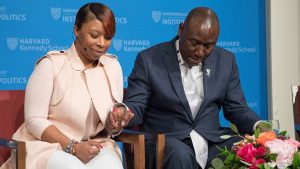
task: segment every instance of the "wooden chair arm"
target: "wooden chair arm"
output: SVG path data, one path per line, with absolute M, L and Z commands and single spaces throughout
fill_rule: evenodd
M 144 133 L 142 132 L 129 130 L 125 130 L 122 134 L 117 137 L 116 140 L 124 143 L 134 145 L 132 146 L 128 145 L 124 145 L 124 149 L 126 154 L 124 158 L 127 158 L 124 160 L 133 161 L 134 161 L 134 169 L 144 169 L 145 167 L 145 139 L 154 140 L 155 138 L 156 142 L 156 169 L 163 169 L 164 152 L 165 146 L 165 134 L 161 133 L 157 134 Z M 126 164 L 126 167 L 129 169 L 133 168 L 133 166 L 129 164 Z M 134 154 L 134 159 L 130 158 L 130 152 L 132 155 L 132 151 Z
M 7 147 L 11 149 L 15 149 L 16 153 L 16 168 L 19 169 L 25 169 L 26 163 L 26 146 L 25 142 L 21 141 L 10 140 L 0 139 L 0 146 L 2 146 Z
M 163 169 L 164 152 L 165 148 L 165 134 L 159 133 L 158 135 L 157 133 L 156 144 L 156 168 L 159 169 Z
M 20 141 L 16 144 L 18 144 L 17 155 L 17 169 L 25 169 L 26 163 L 26 146 L 25 142 L 21 141 Z
M 124 157 L 127 162 L 127 159 L 131 161 L 131 158 L 129 157 L 132 152 L 127 152 L 132 150 L 130 150 L 130 146 L 128 146 L 128 144 L 132 145 L 133 149 L 134 163 L 134 169 L 145 169 L 145 139 L 144 134 L 138 133 L 132 133 L 134 132 L 128 133 L 124 132 L 115 138 L 116 142 L 117 141 L 124 143 L 124 147 L 126 156 Z M 130 164 L 126 163 L 126 167 L 129 169 L 130 169 Z

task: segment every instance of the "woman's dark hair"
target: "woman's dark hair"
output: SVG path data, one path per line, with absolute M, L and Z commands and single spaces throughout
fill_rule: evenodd
M 104 36 L 108 39 L 112 39 L 115 33 L 116 28 L 115 27 L 115 18 L 113 13 L 111 9 L 105 5 L 101 3 L 90 3 L 86 4 L 80 8 L 76 16 L 75 25 L 79 28 L 77 29 L 81 29 L 82 25 L 94 19 L 97 19 L 101 21 L 103 25 L 105 32 L 106 35 Z

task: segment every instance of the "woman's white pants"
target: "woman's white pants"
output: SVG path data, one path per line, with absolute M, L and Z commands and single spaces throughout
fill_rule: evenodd
M 65 152 L 61 150 L 57 150 L 50 158 L 48 162 L 48 169 L 123 169 L 122 162 L 117 154 L 113 149 L 104 147 L 100 152 L 99 154 L 95 156 L 92 160 L 85 164 L 75 156 L 72 155 Z

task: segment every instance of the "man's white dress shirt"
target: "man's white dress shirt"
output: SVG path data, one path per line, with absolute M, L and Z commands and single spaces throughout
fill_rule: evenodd
M 202 63 L 196 66 L 189 68 L 187 64 L 183 59 L 179 50 L 179 40 L 177 40 L 176 43 L 177 56 L 178 56 L 179 63 L 184 91 L 186 96 L 192 113 L 192 117 L 195 118 L 200 107 L 202 103 L 204 97 L 203 82 L 203 78 Z M 207 162 L 208 152 L 208 145 L 207 140 L 196 131 L 192 130 L 190 134 L 191 139 L 193 144 L 197 162 L 202 168 L 205 168 Z

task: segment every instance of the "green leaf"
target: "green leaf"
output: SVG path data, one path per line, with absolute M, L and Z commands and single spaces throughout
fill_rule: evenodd
M 227 152 L 228 151 L 226 146 L 223 148 L 220 147 L 216 145 L 216 148 L 222 153 Z
M 239 134 L 237 127 L 233 124 L 230 124 L 230 126 L 231 130 L 237 134 Z
M 270 160 L 275 161 L 276 161 L 276 159 L 278 155 L 279 154 L 274 153 L 272 154 L 270 154 Z
M 257 138 L 258 138 L 259 134 L 261 133 L 261 129 L 260 128 L 256 128 L 255 132 L 254 133 L 254 137 Z
M 224 163 L 226 166 L 230 166 L 232 168 L 236 168 L 234 167 L 235 165 L 235 161 L 236 163 L 235 158 L 236 157 L 235 153 L 230 152 L 228 156 L 226 158 L 224 162 Z
M 231 168 L 234 169 L 238 169 L 239 167 L 239 165 L 237 164 L 233 164 Z
M 299 168 L 300 164 L 300 151 L 299 151 L 295 153 L 294 156 L 292 164 L 293 164 L 293 168 L 297 168 L 295 169 Z
M 286 131 L 281 131 L 278 135 L 278 137 L 283 137 L 285 139 L 289 139 L 290 138 L 288 132 Z
M 231 155 L 227 156 L 226 160 L 233 161 L 235 157 L 235 154 L 229 154 Z
M 271 126 L 273 125 L 265 121 L 260 121 L 257 126 L 258 127 L 262 130 L 261 131 L 265 132 L 266 131 L 272 131 L 273 127 Z
M 219 158 L 216 158 L 211 161 L 212 167 L 214 167 L 216 169 L 223 169 L 224 165 L 223 161 Z
M 264 169 L 272 169 L 272 167 L 267 164 L 269 163 L 265 163 L 264 165 Z
M 265 169 L 264 165 L 263 164 L 259 164 L 257 167 L 260 169 Z
M 240 157 L 236 155 L 234 160 L 237 164 L 238 163 L 242 160 L 241 159 Z
M 279 134 L 279 135 L 286 136 L 288 135 L 287 131 L 281 131 Z
M 242 166 L 238 169 L 249 169 L 247 167 L 243 166 Z
M 229 135 L 223 135 L 221 136 L 220 137 L 220 138 L 225 140 L 231 138 L 233 136 Z

